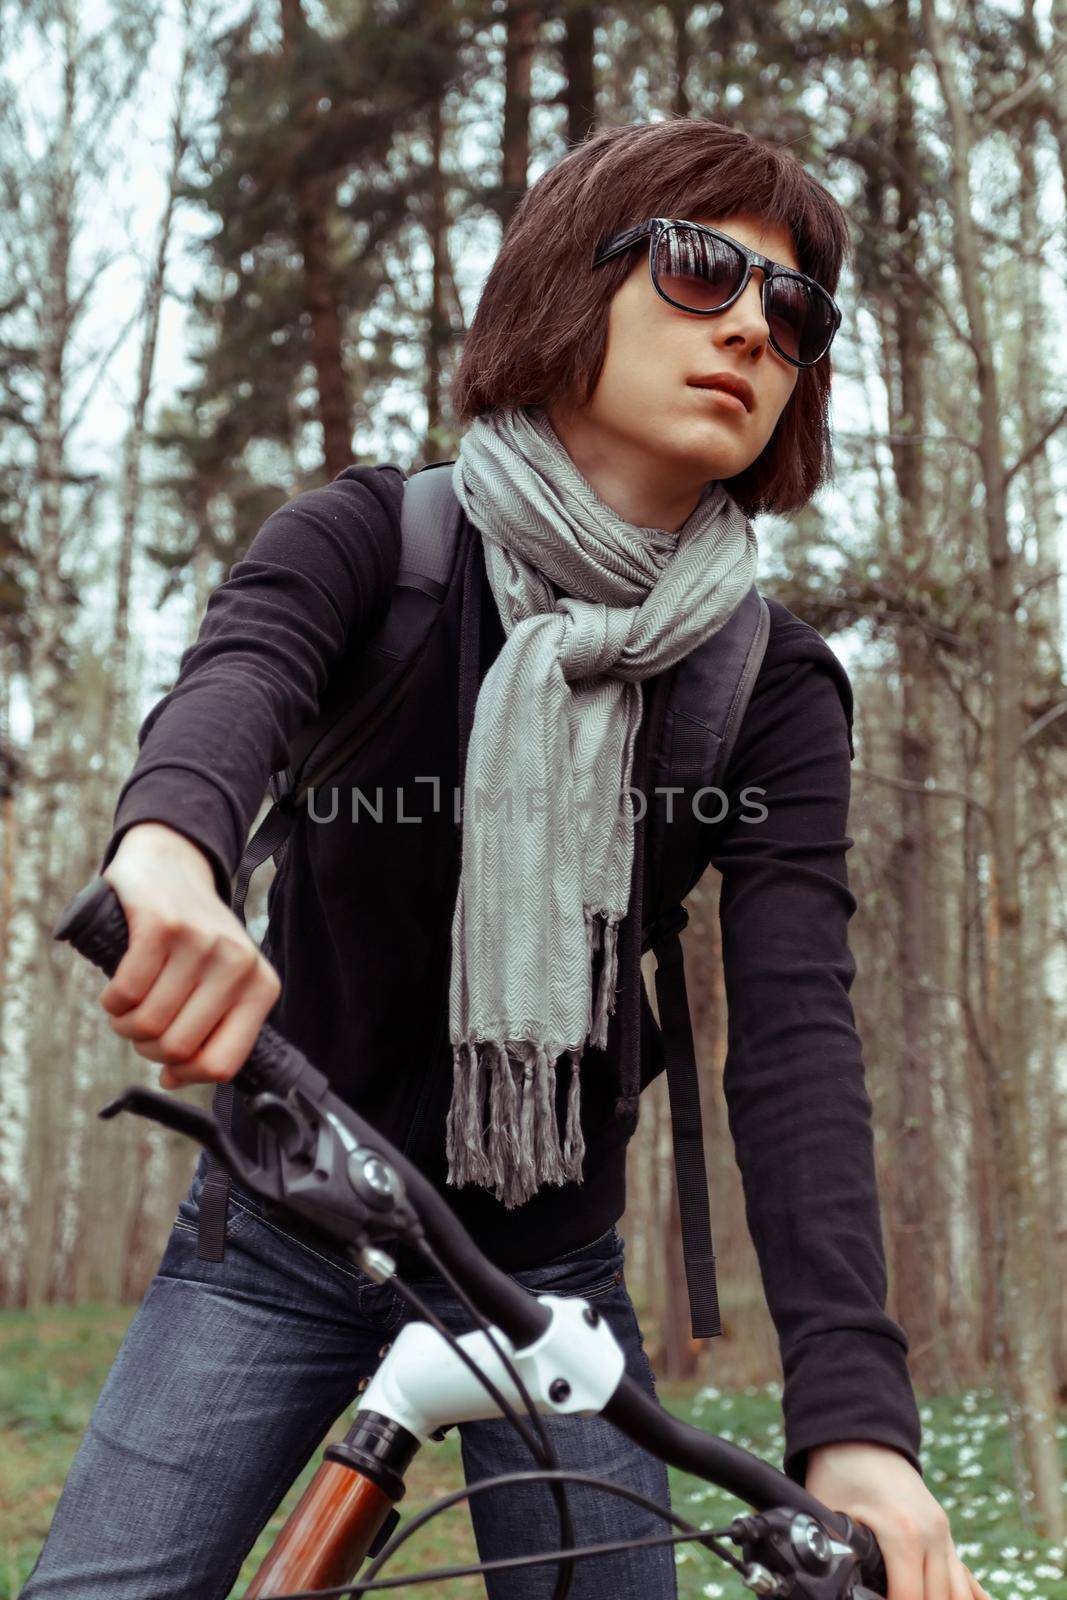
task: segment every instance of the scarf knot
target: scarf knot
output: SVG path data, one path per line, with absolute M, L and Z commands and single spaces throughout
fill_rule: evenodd
M 560 665 L 569 683 L 607 674 L 616 669 L 629 644 L 633 628 L 639 613 L 639 608 L 614 608 L 602 603 L 563 597 L 556 602 L 556 612 L 563 615 L 565 622 L 558 648 Z

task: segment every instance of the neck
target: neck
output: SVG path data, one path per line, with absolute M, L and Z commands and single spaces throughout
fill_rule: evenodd
M 567 414 L 553 407 L 546 410 L 550 423 L 576 468 L 608 506 L 632 526 L 654 528 L 675 534 L 689 518 L 699 502 L 707 479 L 695 483 L 680 481 L 676 470 L 667 471 L 662 460 L 652 461 L 631 445 L 611 447 L 609 440 L 581 414 Z

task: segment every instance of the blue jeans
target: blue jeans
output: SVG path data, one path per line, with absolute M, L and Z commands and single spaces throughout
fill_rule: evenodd
M 237 1189 L 230 1194 L 224 1262 L 203 1262 L 196 1255 L 196 1228 L 203 1161 L 176 1220 L 159 1269 L 124 1339 L 73 1462 L 48 1537 L 20 1600 L 220 1600 L 229 1594 L 249 1549 L 278 1504 L 410 1314 L 389 1284 L 376 1284 L 341 1252 L 309 1244 L 266 1217 L 257 1199 Z M 614 1227 L 591 1244 L 513 1277 L 534 1292 L 583 1295 L 596 1304 L 624 1348 L 627 1371 L 646 1391 L 655 1394 L 653 1377 L 623 1275 L 623 1242 Z M 545 1417 L 562 1465 L 608 1477 L 670 1505 L 664 1465 L 598 1417 Z M 471 1499 L 470 1512 L 481 1560 L 558 1547 L 558 1523 L 551 1494 L 541 1483 L 488 1491 Z M 573 1600 L 673 1600 L 676 1590 L 671 1546 L 577 1561 L 571 1593 Z M 619 1497 L 573 1485 L 568 1491 L 578 1544 L 668 1532 L 665 1520 Z M 459 1426 L 466 1482 L 535 1465 L 508 1422 L 492 1418 Z M 547 1564 L 487 1576 L 489 1600 L 549 1600 L 557 1567 Z M 455 1333 L 468 1331 L 471 1323 L 439 1277 L 411 1280 L 426 1303 Z

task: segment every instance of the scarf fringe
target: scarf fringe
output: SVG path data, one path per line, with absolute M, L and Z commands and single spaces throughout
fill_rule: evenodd
M 528 1041 L 465 1041 L 453 1046 L 453 1090 L 446 1123 L 447 1182 L 458 1187 L 472 1182 L 487 1188 L 510 1210 L 531 1198 L 542 1185 L 582 1181 L 585 1145 L 580 1116 L 580 1064 L 584 1048 L 566 1050 L 570 1073 L 562 1133 L 558 1122 L 556 1057 L 544 1044 Z M 587 1041 L 600 1050 L 606 1047 L 610 1015 L 614 1015 L 618 974 L 618 920 L 586 908 L 585 919 L 590 970 Z M 601 953 L 598 983 L 592 981 L 593 956 Z
M 563 1163 L 571 1181 L 581 1182 L 585 1145 L 580 1119 L 580 1090 L 579 1067 L 581 1051 L 568 1051 L 570 1063 L 570 1078 L 568 1092 L 563 1153 Z
M 471 1182 L 485 1186 L 510 1210 L 532 1198 L 542 1184 L 581 1183 L 585 1144 L 580 1121 L 580 1050 L 568 1050 L 570 1074 L 562 1139 L 556 1113 L 556 1063 L 546 1047 L 525 1041 L 504 1048 L 495 1041 L 461 1043 L 453 1048 L 453 1093 L 446 1124 L 447 1182 L 457 1187 Z
M 602 928 L 603 953 L 595 1011 L 589 1032 L 590 1041 L 596 1048 L 605 1049 L 607 1042 L 609 1016 L 614 1014 L 618 971 L 618 936 L 619 924 L 617 920 L 607 921 L 602 914 L 597 914 L 598 925 Z
M 518 1121 L 519 1117 L 519 1089 L 507 1052 L 498 1045 L 493 1045 L 489 1065 L 489 1103 L 490 1117 L 487 1142 L 488 1150 L 487 1186 L 492 1185 L 499 1197 L 514 1187 L 519 1157 Z
M 465 1112 L 469 1093 L 469 1066 L 468 1047 L 462 1043 L 453 1048 L 453 1090 L 446 1121 L 445 1145 L 448 1164 L 449 1181 L 460 1187 L 470 1181 L 469 1162 L 469 1150 L 464 1135 L 466 1120 Z

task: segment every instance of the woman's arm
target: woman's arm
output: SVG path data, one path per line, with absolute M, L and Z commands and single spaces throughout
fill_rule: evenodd
M 218 893 L 229 904 L 230 883 L 272 771 L 284 766 L 291 736 L 314 717 L 331 671 L 353 639 L 369 634 L 388 608 L 399 562 L 401 480 L 396 474 L 367 469 L 296 497 L 268 517 L 244 557 L 211 595 L 197 640 L 183 654 L 175 686 L 150 711 L 138 733 L 139 756 L 118 798 L 112 833 L 100 869 L 108 866 L 125 832 L 139 822 L 161 821 L 194 842 L 211 861 Z
M 720 909 L 729 1027 L 724 1085 L 749 1224 L 780 1346 L 785 1382 L 786 1471 L 803 1483 L 808 1450 L 835 1440 L 865 1440 L 893 1447 L 918 1468 L 920 1423 L 906 1364 L 907 1338 L 885 1311 L 886 1275 L 862 1050 L 848 994 L 856 971 L 846 929 L 856 906 L 846 871 L 850 767 L 847 677 L 828 648 L 806 627 L 816 646 L 791 650 L 776 629 L 723 784 L 732 804 L 711 859 L 722 875 Z M 749 784 L 765 791 L 745 803 L 743 791 Z M 796 623 L 787 625 L 784 638 L 798 638 Z

